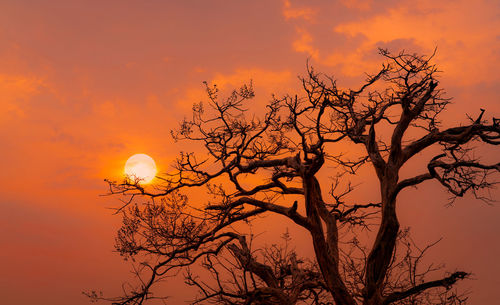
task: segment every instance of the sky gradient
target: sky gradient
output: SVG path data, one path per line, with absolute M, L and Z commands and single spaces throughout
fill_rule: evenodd
M 191 111 L 191 104 L 203 99 L 203 81 L 215 82 L 222 90 L 235 88 L 252 79 L 259 103 L 269 100 L 272 94 L 296 93 L 299 87 L 297 76 L 304 73 L 307 59 L 317 70 L 336 76 L 341 86 L 357 85 L 364 77 L 364 72 L 376 72 L 383 60 L 377 54 L 378 47 L 430 54 L 437 47 L 435 62 L 442 69 L 441 85 L 453 100 L 445 116 L 452 123 L 465 122 L 465 113 L 475 115 L 484 107 L 487 117 L 500 116 L 500 2 L 492 0 L 464 1 L 370 1 L 360 0 L 320 1 L 125 1 L 62 0 L 40 1 L 7 0 L 0 2 L 0 203 L 0 218 L 0 292 L 3 304 L 37 305 L 88 304 L 81 290 L 98 288 L 110 293 L 119 291 L 121 282 L 129 276 L 128 267 L 113 250 L 113 238 L 121 220 L 106 208 L 118 205 L 114 198 L 99 196 L 107 192 L 103 178 L 119 179 L 128 156 L 144 152 L 154 158 L 159 169 L 165 171 L 182 146 L 170 138 L 170 130 Z M 475 278 L 461 287 L 471 290 L 471 305 L 494 304 L 500 282 L 500 242 L 500 205 L 488 206 L 469 197 L 457 201 L 454 207 L 445 207 L 448 195 L 435 185 L 427 185 L 402 195 L 400 215 L 402 225 L 412 227 L 418 240 L 429 241 L 444 238 L 435 251 L 436 261 L 445 263 L 449 270 L 462 269 L 473 272 Z M 499 153 L 486 151 L 487 159 Z M 498 198 L 499 192 L 494 190 L 491 197 Z

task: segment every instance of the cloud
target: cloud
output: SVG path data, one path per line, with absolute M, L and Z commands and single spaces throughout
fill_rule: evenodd
M 500 42 L 492 38 L 499 36 L 500 30 L 500 19 L 498 19 L 498 5 L 492 1 L 482 1 L 472 2 L 463 0 L 451 2 L 421 1 L 415 3 L 407 1 L 388 11 L 362 20 L 346 22 L 336 25 L 333 30 L 348 37 L 362 36 L 366 39 L 355 51 L 360 54 L 366 53 L 382 44 L 389 44 L 399 40 L 409 40 L 428 52 L 438 47 L 436 59 L 442 69 L 451 77 L 460 82 L 479 82 L 490 78 L 494 67 L 500 68 L 499 56 Z M 360 60 L 360 57 L 353 57 L 352 60 Z
M 341 3 L 345 6 L 349 8 L 351 8 L 366 11 L 372 8 L 373 0 L 341 0 Z
M 14 117 L 19 118 L 25 116 L 25 108 L 32 97 L 40 92 L 40 88 L 44 86 L 44 82 L 41 78 L 30 76 L 16 75 L 0 74 L 0 96 L 2 96 L 2 105 L 0 108 L 0 120 L 3 120 Z
M 292 19 L 303 19 L 308 21 L 312 21 L 314 18 L 317 12 L 316 10 L 309 7 L 302 7 L 298 8 L 296 7 L 292 7 L 292 4 L 290 0 L 285 0 L 284 3 L 283 14 L 287 20 Z
M 291 49 L 297 53 L 304 54 L 313 59 L 313 64 L 319 67 L 334 68 L 336 73 L 351 77 L 378 69 L 380 64 L 380 57 L 376 56 L 378 47 L 386 47 L 395 52 L 404 49 L 408 51 L 429 54 L 437 47 L 437 53 L 434 59 L 447 78 L 460 85 L 488 82 L 498 78 L 496 73 L 500 68 L 500 20 L 498 16 L 499 9 L 497 1 L 484 0 L 471 2 L 465 0 L 436 2 L 431 0 L 412 1 L 408 0 L 398 1 L 386 1 L 375 4 L 372 0 L 339 1 L 321 5 L 315 2 L 308 3 L 309 7 L 301 6 L 300 11 L 314 12 L 310 18 L 295 18 L 285 17 L 295 29 L 296 34 L 290 45 Z M 284 9 L 295 9 L 296 4 L 285 0 Z
M 312 45 L 313 41 L 313 37 L 312 36 L 307 30 L 296 27 L 296 31 L 300 37 L 294 41 L 293 44 L 293 49 L 298 52 L 306 53 L 310 57 L 316 60 L 320 59 L 319 58 L 319 50 Z
M 234 71 L 234 73 L 228 75 L 220 74 L 216 74 L 211 82 L 215 83 L 222 88 L 230 86 L 239 86 L 253 79 L 254 85 L 268 87 L 281 84 L 286 83 L 290 81 L 292 76 L 291 72 L 287 70 L 277 71 L 269 70 L 258 68 L 239 68 Z

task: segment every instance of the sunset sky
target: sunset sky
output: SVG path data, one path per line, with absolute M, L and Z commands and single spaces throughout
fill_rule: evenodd
M 445 116 L 453 123 L 466 122 L 466 114 L 476 115 L 484 107 L 487 117 L 500 117 L 500 3 L 496 0 L 410 1 L 339 0 L 335 1 L 292 1 L 264 0 L 243 1 L 87 0 L 1 0 L 0 5 L 0 240 L 0 292 L 2 304 L 43 305 L 88 304 L 82 290 L 100 289 L 111 294 L 119 292 L 121 283 L 130 277 L 129 265 L 113 252 L 114 236 L 121 220 L 107 208 L 117 206 L 116 198 L 99 196 L 106 193 L 105 178 L 120 179 L 126 159 L 136 153 L 145 153 L 154 158 L 160 172 L 167 170 L 182 146 L 171 139 L 170 132 L 184 116 L 189 115 L 192 104 L 204 98 L 203 81 L 215 83 L 223 90 L 230 90 L 252 79 L 256 92 L 256 100 L 265 102 L 274 94 L 299 93 L 298 75 L 304 74 L 307 60 L 318 70 L 334 76 L 342 86 L 357 85 L 364 77 L 364 72 L 376 72 L 383 60 L 377 53 L 377 47 L 430 54 L 437 47 L 435 62 L 442 69 L 441 85 L 453 100 Z M 471 305 L 493 304 L 497 300 L 500 283 L 500 202 L 491 206 L 468 197 L 457 201 L 454 207 L 445 207 L 448 195 L 438 186 L 430 184 L 402 195 L 400 215 L 402 225 L 412 227 L 417 239 L 425 242 L 444 237 L 435 252 L 436 262 L 446 262 L 447 270 L 465 269 L 475 276 L 460 287 L 471 291 Z M 491 197 L 499 198 L 500 191 L 494 190 Z

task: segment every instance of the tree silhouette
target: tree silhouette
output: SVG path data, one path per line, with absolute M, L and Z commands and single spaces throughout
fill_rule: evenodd
M 455 283 L 469 275 L 465 271 L 444 272 L 432 266 L 422 268 L 421 258 L 430 247 L 418 248 L 412 240 L 407 229 L 401 229 L 396 211 L 398 195 L 404 190 L 430 180 L 439 182 L 451 195 L 451 201 L 468 193 L 485 200 L 482 190 L 493 187 L 492 173 L 500 170 L 500 163 L 488 165 L 481 162 L 474 153 L 473 143 L 500 145 L 499 119 L 486 120 L 482 109 L 466 123 L 444 129 L 438 117 L 449 103 L 437 79 L 438 70 L 429 57 L 403 52 L 396 54 L 380 49 L 385 62 L 377 74 L 370 75 L 358 89 L 343 89 L 330 77 L 308 68 L 307 75 L 302 78 L 303 96 L 291 95 L 272 99 L 261 118 L 247 112 L 246 103 L 255 96 L 252 85 L 245 85 L 222 100 L 217 87 L 206 84 L 208 104 L 194 104 L 192 118 L 184 120 L 173 134 L 174 139 L 202 143 L 203 153 L 181 153 L 175 164 L 175 172 L 158 177 L 154 188 L 143 187 L 139 181 L 109 182 L 110 194 L 125 195 L 124 204 L 118 210 L 125 218 L 116 240 L 116 249 L 127 259 L 137 260 L 139 284 L 125 289 L 123 296 L 113 299 L 114 304 L 142 304 L 144 300 L 154 297 L 152 290 L 155 284 L 183 269 L 187 284 L 197 288 L 199 293 L 194 302 L 225 304 L 335 304 L 339 305 L 424 304 L 462 304 L 467 299 L 451 288 Z M 286 235 L 284 244 L 253 250 L 246 229 L 257 217 L 271 213 L 279 214 L 310 233 L 315 256 L 310 260 L 299 258 L 290 245 L 292 240 Z M 381 193 L 373 194 L 373 202 L 349 203 L 347 199 L 354 187 L 347 183 L 346 174 L 355 174 L 364 166 L 373 167 Z M 421 164 L 421 173 L 405 179 L 399 177 L 401 167 L 425 151 L 438 153 Z M 368 242 L 360 242 L 356 232 L 367 226 L 375 228 L 376 236 Z M 350 156 L 341 155 L 334 147 L 340 143 L 351 143 L 358 147 Z M 202 279 L 191 266 L 200 262 L 210 279 Z M 334 182 L 319 181 L 318 172 L 322 169 L 328 171 Z M 322 184 L 331 185 L 328 197 L 322 191 Z M 95 299 L 101 298 L 97 293 L 91 292 Z

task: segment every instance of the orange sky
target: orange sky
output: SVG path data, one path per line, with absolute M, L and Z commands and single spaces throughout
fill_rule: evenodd
M 199 101 L 203 93 L 202 80 L 214 81 L 223 89 L 231 89 L 253 78 L 258 100 L 265 101 L 273 94 L 293 93 L 298 86 L 296 75 L 304 73 L 307 57 L 318 70 L 337 76 L 342 85 L 354 85 L 365 72 L 374 72 L 382 60 L 376 54 L 377 46 L 428 53 L 438 46 L 436 61 L 443 71 L 441 84 L 454 99 L 447 116 L 455 122 L 465 117 L 464 113 L 477 114 L 480 107 L 486 108 L 488 116 L 500 116 L 500 5 L 497 0 L 411 1 L 368 1 L 360 0 L 320 1 L 172 1 L 9 0 L 0 2 L 0 203 L 2 210 L 0 217 L 0 292 L 3 304 L 88 304 L 80 292 L 85 289 L 99 288 L 116 293 L 129 268 L 112 252 L 114 235 L 120 220 L 104 207 L 117 205 L 113 198 L 98 197 L 107 191 L 103 179 L 117 177 L 128 157 L 135 153 L 148 153 L 164 171 L 181 147 L 170 139 L 169 130 L 190 111 L 191 103 Z M 472 290 L 471 305 L 493 304 L 500 281 L 499 257 L 500 205 L 490 206 L 467 198 L 458 201 L 454 208 L 444 208 L 447 196 L 439 187 L 429 185 L 402 195 L 400 217 L 403 225 L 411 225 L 418 239 L 432 241 L 441 236 L 445 238 L 438 248 L 438 262 L 445 261 L 450 271 L 460 268 L 474 272 L 474 279 L 463 286 Z

